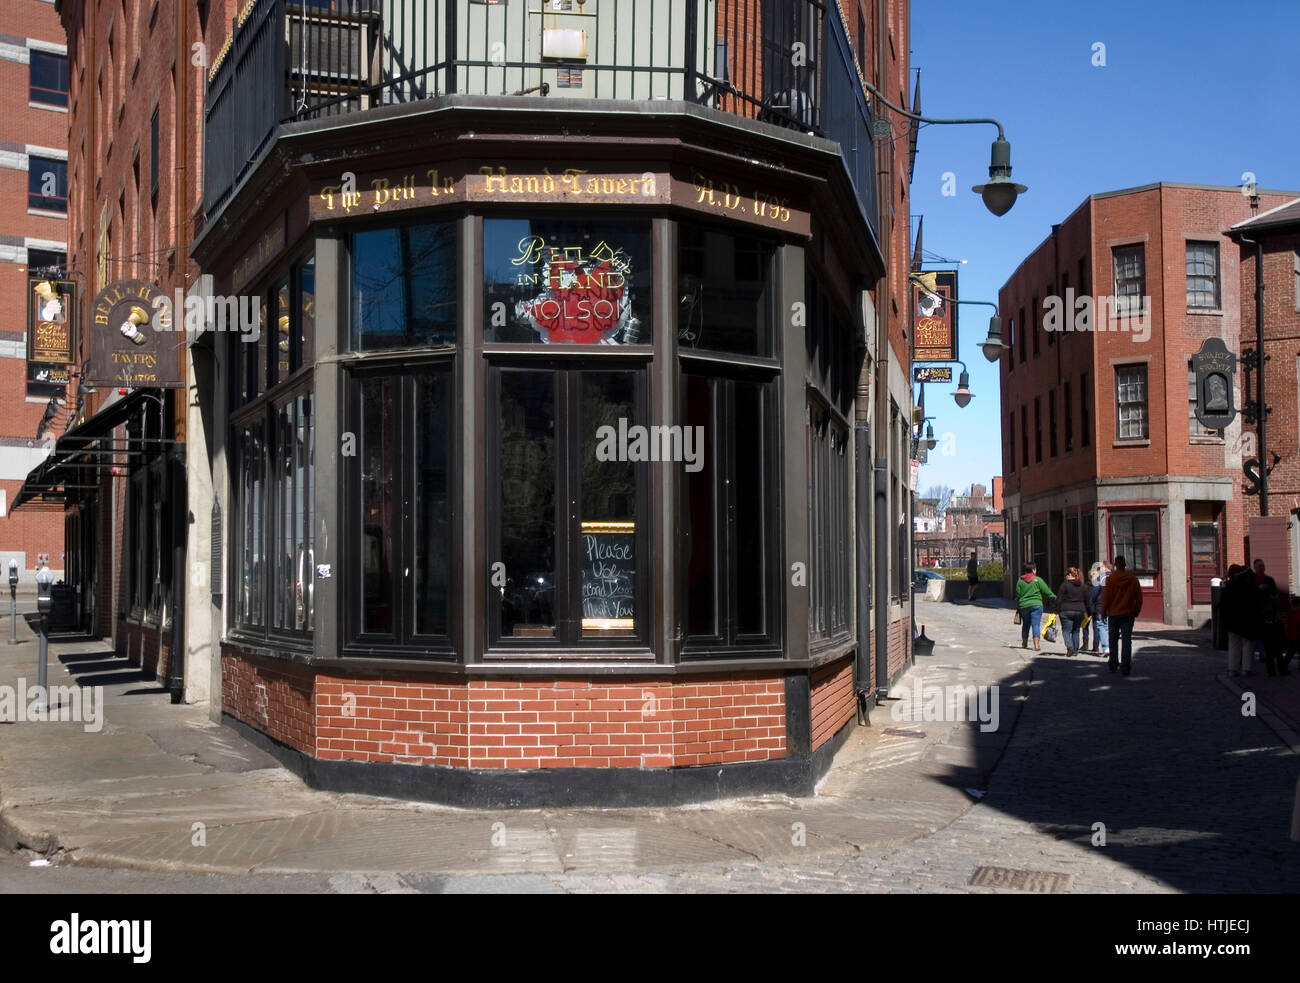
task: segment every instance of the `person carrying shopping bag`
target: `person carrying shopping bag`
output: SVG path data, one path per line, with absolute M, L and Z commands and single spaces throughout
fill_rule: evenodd
M 1085 617 L 1093 613 L 1088 587 L 1084 586 L 1082 573 L 1079 568 L 1071 566 L 1067 570 L 1065 579 L 1058 589 L 1059 599 L 1058 610 L 1067 657 L 1073 657 L 1080 649 L 1080 630 Z
M 1028 640 L 1032 632 L 1034 650 L 1040 650 L 1040 629 L 1044 600 L 1056 600 L 1056 596 L 1044 580 L 1037 576 L 1035 563 L 1025 563 L 1021 577 L 1017 580 L 1015 590 L 1015 601 L 1021 620 L 1022 648 L 1028 648 Z

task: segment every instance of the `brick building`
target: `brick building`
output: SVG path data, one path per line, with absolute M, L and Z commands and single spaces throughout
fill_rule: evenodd
M 1261 557 L 1281 589 L 1296 593 L 1300 582 L 1300 419 L 1297 402 L 1300 397 L 1300 200 L 1293 200 L 1240 221 L 1228 233 L 1240 246 L 1241 350 L 1256 349 L 1258 342 L 1255 293 L 1260 253 L 1263 261 L 1263 306 L 1266 401 L 1270 409 L 1266 422 L 1265 453 L 1271 463 L 1276 460 L 1268 479 L 1268 515 L 1261 520 L 1261 497 L 1255 494 L 1243 497 L 1247 536 L 1243 551 L 1233 553 L 1247 562 Z M 1259 458 L 1256 424 L 1244 423 L 1244 456 Z M 1255 399 L 1257 376 L 1252 378 L 1241 400 Z
M 1000 489 L 1001 477 L 994 479 L 994 487 L 1000 494 L 991 494 L 983 484 L 973 484 L 966 494 L 951 496 L 942 517 L 937 514 L 937 501 L 933 499 L 918 499 L 914 523 L 917 564 L 930 567 L 935 561 L 944 566 L 964 566 L 973 550 L 980 564 L 1002 559 L 1002 540 L 1004 526 Z
M 0 417 L 0 567 L 18 561 L 22 590 L 34 590 L 34 573 L 40 557 L 46 557 L 57 578 L 64 572 L 64 525 L 61 504 L 39 500 L 14 511 L 25 478 L 48 454 L 51 441 L 67 422 L 66 395 L 67 363 L 27 363 L 29 292 L 44 273 L 56 281 L 65 277 L 67 226 L 67 149 L 68 89 L 67 53 L 62 28 L 51 4 L 40 0 L 9 0 L 0 7 L 0 295 L 9 314 L 0 328 L 0 381 L 4 410 Z
M 1221 337 L 1230 351 L 1239 352 L 1244 295 L 1239 249 L 1226 230 L 1251 216 L 1251 202 L 1241 188 L 1162 183 L 1090 196 L 1023 261 L 1000 291 L 1000 307 L 1010 325 L 1012 349 L 1002 363 L 1003 464 L 1010 555 L 1014 568 L 1031 558 L 1054 584 L 1069 564 L 1087 568 L 1097 558 L 1123 553 L 1144 585 L 1143 617 L 1173 624 L 1198 624 L 1209 616 L 1210 579 L 1223 574 L 1244 534 L 1241 488 L 1241 417 L 1225 433 L 1207 432 L 1196 419 L 1189 360 L 1205 338 Z M 1280 192 L 1260 192 L 1261 208 L 1269 209 L 1295 196 Z
M 269 312 L 261 342 L 208 330 L 192 347 L 224 562 L 205 601 L 220 662 L 212 708 L 319 783 L 468 802 L 671 801 L 752 789 L 808 790 L 856 719 L 910 660 L 909 514 L 907 278 L 908 121 L 870 106 L 863 77 L 907 105 L 908 3 L 896 1 L 773 4 L 762 0 L 651 0 L 645 4 L 548 4 L 543 23 L 524 4 L 424 3 L 292 5 L 264 0 L 208 21 L 202 214 L 193 252 L 219 297 L 252 296 Z M 702 429 L 706 453 L 698 468 L 595 457 L 585 435 L 598 422 Z M 332 30 L 355 41 L 335 48 L 315 43 Z

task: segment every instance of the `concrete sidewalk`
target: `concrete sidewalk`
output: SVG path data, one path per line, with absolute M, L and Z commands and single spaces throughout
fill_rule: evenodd
M 25 848 L 67 863 L 157 871 L 358 875 L 403 887 L 436 882 L 439 890 L 605 890 L 928 889 L 929 880 L 901 875 L 879 858 L 942 849 L 943 838 L 969 836 L 987 852 L 989 822 L 995 823 L 1009 863 L 1034 839 L 1030 824 L 1005 818 L 984 804 L 992 773 L 1010 744 L 1041 669 L 1011 636 L 1010 613 L 987 601 L 967 611 L 950 604 L 918 612 L 940 643 L 892 690 L 899 702 L 873 710 L 871 726 L 853 733 L 813 798 L 771 796 L 669 809 L 567 809 L 475 811 L 312 790 L 230 729 L 210 723 L 205 706 L 173 706 L 163 688 L 96 641 L 52 643 L 49 682 L 104 687 L 103 729 L 93 732 L 77 721 L 0 723 L 0 847 Z M 1054 869 L 1071 871 L 1073 890 L 1160 890 L 1169 888 L 1067 842 L 1033 849 L 1060 853 Z M 932 720 L 922 696 L 927 690 L 997 685 L 997 727 L 988 731 L 960 717 Z M 20 622 L 20 645 L 0 644 L 0 686 L 35 685 L 37 645 L 29 627 Z M 996 890 L 966 885 L 972 859 L 957 854 L 947 889 Z
M 0 846 L 21 847 L 73 863 L 140 869 L 233 873 L 358 872 L 544 874 L 606 870 L 643 871 L 852 856 L 865 848 L 912 841 L 949 825 L 971 807 L 1009 739 L 1018 704 L 1004 684 L 1000 728 L 987 734 L 960 721 L 927 723 L 922 729 L 895 722 L 887 706 L 874 710 L 871 727 L 859 728 L 840 752 L 815 797 L 796 800 L 779 795 L 670 809 L 568 809 L 475 811 L 313 790 L 230 729 L 210 723 L 205 706 L 173 706 L 161 686 L 97 641 L 51 642 L 50 685 L 103 686 L 105 708 L 102 729 L 95 733 L 76 721 L 0 723 Z M 0 644 L 0 687 L 36 684 L 37 643 L 29 627 L 19 622 L 20 645 Z M 959 673 L 962 681 L 997 683 L 1008 669 L 1004 650 Z M 957 678 L 947 669 L 936 674 L 946 683 Z

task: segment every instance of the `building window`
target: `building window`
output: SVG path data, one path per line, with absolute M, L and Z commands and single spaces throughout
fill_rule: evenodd
M 653 318 L 649 220 L 534 218 L 487 218 L 483 222 L 484 340 L 488 343 L 629 345 L 650 343 Z
M 1187 242 L 1186 247 L 1186 302 L 1188 308 L 1201 308 L 1218 309 L 1220 305 L 1219 266 L 1219 245 L 1213 242 Z
M 1018 322 L 1021 326 L 1019 343 L 1018 361 L 1022 364 L 1026 362 L 1027 342 L 1027 336 L 1029 332 L 1029 328 L 1025 309 L 1021 308 L 1019 314 Z
M 351 346 L 358 351 L 402 347 L 454 345 L 456 338 L 456 223 L 444 222 L 371 229 L 350 235 L 351 275 Z
M 30 67 L 29 101 L 38 104 L 66 108 L 68 104 L 69 80 L 67 56 L 32 49 L 29 51 Z
M 29 157 L 28 208 L 67 214 L 67 161 L 30 155 Z
M 687 649 L 703 654 L 730 647 L 771 648 L 778 639 L 776 588 L 780 581 L 773 523 L 776 513 L 775 488 L 776 382 L 707 376 L 688 371 L 683 373 L 683 419 L 688 429 L 702 428 L 704 455 L 700 470 L 686 473 L 683 482 L 682 525 L 685 531 L 685 575 L 682 592 Z
M 358 441 L 355 469 L 349 476 L 349 536 L 356 558 L 347 573 L 350 586 L 344 617 L 349 643 L 393 651 L 389 654 L 450 657 L 453 602 L 453 528 L 451 447 L 454 421 L 451 364 L 446 362 L 396 371 L 378 369 L 354 375 L 351 416 Z
M 1192 367 L 1192 361 L 1188 360 L 1188 398 L 1189 436 L 1212 437 L 1221 437 L 1219 431 L 1204 426 L 1197 417 L 1198 397 L 1195 372 Z
M 679 225 L 678 276 L 678 342 L 680 349 L 705 350 L 748 356 L 764 357 L 773 355 L 773 270 L 776 242 L 739 232 L 724 232 L 685 223 Z
M 1046 332 L 1047 336 L 1047 343 L 1049 347 L 1054 345 L 1057 332 Z M 1045 291 L 1045 296 L 1049 298 L 1057 293 L 1052 284 L 1048 284 Z M 1068 319 L 1073 317 L 1073 311 L 1064 311 L 1064 317 Z M 1061 295 L 1063 299 L 1063 290 Z M 1062 299 L 1062 305 L 1065 300 Z M 1068 275 L 1066 278 L 1068 282 Z
M 27 252 L 27 265 L 29 274 L 52 273 L 62 274 L 65 270 L 66 258 L 66 253 L 61 251 L 44 250 L 28 247 Z
M 1042 429 L 1041 408 L 1040 397 L 1034 397 L 1034 432 L 1035 454 L 1035 463 L 1042 463 Z
M 1032 310 L 1034 311 L 1033 348 L 1033 354 L 1036 359 L 1040 354 L 1040 348 L 1041 336 L 1043 332 L 1042 323 L 1042 319 L 1043 311 L 1037 296 L 1034 296 Z
M 1064 450 L 1067 455 L 1073 451 L 1073 405 L 1071 387 L 1071 383 L 1067 380 L 1064 384 L 1062 405 L 1064 413 Z
M 1049 449 L 1051 458 L 1057 456 L 1058 452 L 1057 425 L 1057 409 L 1056 392 L 1054 389 L 1048 393 L 1049 413 Z
M 1014 472 L 1016 470 L 1015 425 L 1015 412 L 1013 410 L 1008 413 L 1008 471 Z
M 1297 249 L 1293 255 L 1294 302 L 1296 311 L 1300 311 L 1300 249 Z
M 1091 434 L 1090 390 L 1088 372 L 1084 372 L 1081 376 L 1080 387 L 1080 412 L 1081 446 L 1090 446 Z
M 266 560 L 265 543 L 266 524 L 264 499 L 266 460 L 265 427 L 261 419 L 254 419 L 233 428 L 236 453 L 238 483 L 236 535 L 236 555 L 239 566 L 236 587 L 235 624 L 237 628 L 260 630 L 265 626 L 264 589 Z
M 1079 296 L 1087 295 L 1088 291 L 1088 257 L 1085 255 L 1078 260 L 1078 286 Z
M 1116 399 L 1117 439 L 1146 439 L 1148 435 L 1147 386 L 1147 366 L 1143 364 L 1116 367 Z
M 1022 466 L 1028 467 L 1029 463 L 1029 445 L 1028 414 L 1027 405 L 1022 404 L 1021 411 L 1021 456 Z
M 1109 519 L 1110 533 L 1111 558 L 1121 555 L 1125 557 L 1128 569 L 1136 575 L 1153 576 L 1160 573 L 1159 515 L 1155 512 L 1112 512 Z
M 1081 547 L 1081 571 L 1086 575 L 1090 572 L 1092 565 L 1097 561 L 1097 539 L 1095 517 L 1095 512 L 1086 512 L 1081 514 L 1080 525 Z
M 159 131 L 159 108 L 155 105 L 150 124 L 150 187 L 153 204 L 156 205 L 159 186 L 160 154 Z
M 301 391 L 278 403 L 271 411 L 272 431 L 270 490 L 272 507 L 270 595 L 271 605 L 271 629 L 276 632 L 307 633 L 313 629 L 312 594 L 315 574 L 312 519 L 314 484 L 314 425 L 312 409 L 313 398 L 310 391 Z
M 1114 312 L 1123 315 L 1141 313 L 1144 309 L 1145 283 L 1144 258 L 1144 246 L 1139 244 L 1133 246 L 1117 247 L 1112 250 L 1114 273 Z

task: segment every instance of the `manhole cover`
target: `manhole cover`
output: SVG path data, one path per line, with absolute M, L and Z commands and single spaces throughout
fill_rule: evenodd
M 924 738 L 926 735 L 924 731 L 914 730 L 899 728 L 885 728 L 882 733 L 886 735 L 913 738 Z
M 1031 893 L 1063 893 L 1068 885 L 1069 875 L 1060 873 L 1008 868 L 993 866 L 978 866 L 972 874 L 968 882 L 971 886 L 976 886 L 1021 891 Z

